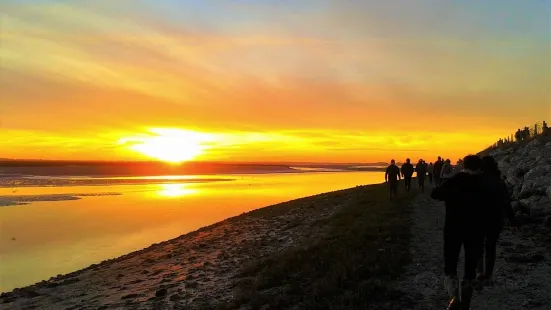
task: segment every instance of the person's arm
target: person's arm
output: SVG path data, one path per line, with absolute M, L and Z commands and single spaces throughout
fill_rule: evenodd
M 388 167 L 385 172 L 385 181 L 386 183 L 388 179 L 389 169 Z
M 455 185 L 454 184 L 453 179 L 452 179 L 433 189 L 431 193 L 431 198 L 436 200 L 443 201 L 449 200 L 452 194 L 452 191 Z

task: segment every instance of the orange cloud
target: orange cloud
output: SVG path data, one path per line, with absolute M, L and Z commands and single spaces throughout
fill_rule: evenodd
M 450 158 L 476 151 L 518 127 L 550 114 L 549 72 L 541 69 L 549 54 L 527 38 L 512 36 L 506 40 L 478 37 L 469 42 L 453 36 L 421 34 L 398 35 L 399 22 L 388 23 L 375 16 L 368 18 L 353 8 L 338 4 L 316 12 L 290 16 L 273 11 L 279 22 L 255 21 L 259 25 L 228 30 L 198 29 L 186 24 L 174 24 L 152 15 L 145 17 L 128 2 L 97 1 L 81 3 L 46 3 L 39 5 L 3 5 L 0 57 L 4 74 L 0 114 L 2 125 L 0 152 L 11 157 L 87 158 L 142 158 L 116 143 L 119 139 L 145 132 L 149 128 L 173 127 L 216 135 L 222 139 L 202 155 L 203 159 L 245 160 L 291 160 L 358 161 L 381 160 L 401 152 L 423 155 L 451 153 Z M 494 51 L 520 47 L 530 56 L 524 57 Z M 260 13 L 267 8 L 235 6 L 231 8 Z

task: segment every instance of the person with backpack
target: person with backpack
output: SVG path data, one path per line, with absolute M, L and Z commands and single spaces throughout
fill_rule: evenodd
M 401 168 L 402 177 L 404 178 L 405 186 L 406 191 L 410 192 L 411 185 L 411 181 L 414 171 L 414 167 L 410 162 L 410 158 L 406 158 L 406 163 L 404 163 Z
M 425 162 L 421 159 L 420 159 L 415 168 L 415 170 L 417 174 L 417 179 L 419 188 L 421 192 L 424 192 L 424 187 L 425 179 L 427 172 L 427 166 Z
M 395 164 L 395 160 L 393 158 L 390 165 L 386 168 L 385 177 L 385 182 L 387 182 L 389 186 L 389 196 L 392 201 L 396 196 L 397 192 L 398 182 L 400 179 L 400 168 Z

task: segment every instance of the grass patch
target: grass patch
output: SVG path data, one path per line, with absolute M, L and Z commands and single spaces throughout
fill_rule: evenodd
M 316 222 L 321 232 L 315 236 L 304 236 L 304 246 L 289 248 L 270 257 L 253 262 L 241 270 L 236 281 L 234 301 L 220 305 L 218 309 L 362 309 L 378 304 L 377 309 L 385 309 L 384 303 L 396 299 L 401 295 L 393 285 L 393 281 L 401 275 L 404 267 L 411 259 L 409 250 L 410 234 L 410 208 L 408 203 L 416 193 L 402 194 L 394 203 L 388 202 L 387 185 L 379 185 L 365 186 L 294 201 L 280 206 L 286 209 L 290 206 L 309 204 L 313 201 L 342 205 L 339 211 L 327 220 Z M 274 215 L 280 212 L 276 207 L 261 211 L 265 215 Z M 389 302 L 386 307 L 392 309 Z

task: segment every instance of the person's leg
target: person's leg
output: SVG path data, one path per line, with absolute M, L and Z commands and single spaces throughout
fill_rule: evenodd
M 480 259 L 483 248 L 483 241 L 482 234 L 478 236 L 469 236 L 465 238 L 463 243 L 465 252 L 464 275 L 463 280 L 461 284 L 461 300 L 462 310 L 468 310 L 470 306 L 474 289 L 473 285 L 476 277 L 476 271 L 478 263 Z
M 484 248 L 481 253 L 480 257 L 478 261 L 477 268 L 477 274 L 479 275 L 483 275 L 484 273 Z M 487 242 L 486 237 L 483 238 L 483 243 L 485 243 Z
M 452 232 L 448 232 L 444 231 L 444 271 L 446 278 L 445 286 L 449 297 L 450 301 L 455 301 L 459 300 L 459 284 L 457 276 L 457 271 L 458 261 L 462 243 L 458 235 Z
M 485 278 L 491 281 L 493 274 L 494 269 L 496 260 L 496 252 L 497 242 L 499 238 L 500 232 L 496 231 L 487 236 L 486 240 L 485 249 L 486 254 L 485 261 Z
M 425 180 L 425 177 L 424 176 L 420 176 L 422 177 L 418 178 L 419 185 L 421 192 L 424 192 L 425 185 L 424 187 Z
M 391 181 L 389 182 L 390 194 L 390 198 L 393 199 L 396 197 L 397 191 L 397 181 Z

